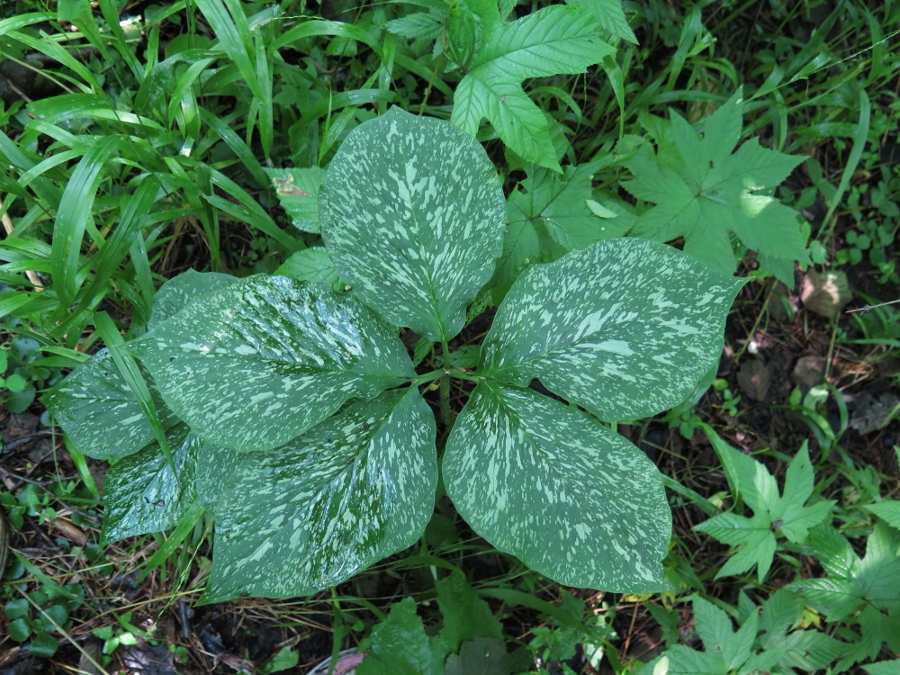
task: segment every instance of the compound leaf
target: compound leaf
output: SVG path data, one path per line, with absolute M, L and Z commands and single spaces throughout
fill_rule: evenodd
M 521 275 L 499 308 L 482 350 L 485 373 L 523 387 L 536 377 L 553 392 L 607 420 L 633 419 L 653 415 L 682 401 L 718 359 L 726 314 L 744 280 L 719 276 L 676 249 L 646 240 L 616 239 L 596 243 L 584 251 L 570 253 L 554 263 L 530 267 Z
M 370 401 L 357 402 L 338 415 L 320 423 L 305 434 L 272 452 L 241 454 L 216 508 L 217 525 L 212 576 L 203 598 L 204 603 L 224 601 L 241 593 L 264 597 L 282 597 L 303 595 L 336 585 L 383 558 L 412 545 L 420 537 L 432 514 L 437 477 L 434 418 L 430 408 L 414 389 L 389 391 Z
M 879 518 L 896 529 L 900 529 L 900 501 L 892 500 L 885 500 L 885 501 L 864 506 L 864 508 L 873 513 Z
M 414 375 L 412 364 L 395 331 L 352 297 L 335 293 L 323 285 L 307 284 L 280 276 L 256 276 L 242 279 L 196 301 L 132 345 L 133 350 L 160 383 L 163 398 L 182 420 L 209 442 L 244 452 L 277 447 L 328 417 L 350 398 L 370 398 Z
M 194 476 L 198 450 L 203 442 L 182 423 L 167 431 L 167 438 L 178 475 L 174 475 L 158 443 L 154 443 L 110 466 L 104 481 L 105 504 L 103 528 L 103 545 L 132 536 L 170 529 L 176 525 L 195 497 Z
M 108 351 L 104 348 L 96 353 L 90 360 L 80 365 L 44 395 L 41 400 L 78 450 L 96 459 L 117 459 L 133 454 L 154 440 L 155 436 L 147 419 Z M 164 429 L 178 423 L 178 418 L 165 406 L 153 380 L 145 377 Z
M 450 339 L 464 326 L 466 308 L 493 273 L 505 222 L 505 206 L 501 184 L 494 166 L 477 140 L 443 121 L 411 115 L 395 107 L 385 115 L 361 124 L 348 135 L 329 167 L 321 195 L 322 238 L 343 279 L 353 286 L 355 294 L 394 325 L 409 327 L 435 341 Z
M 482 46 L 456 90 L 451 122 L 474 136 L 484 117 L 491 122 L 506 145 L 524 159 L 555 170 L 560 170 L 543 112 L 524 92 L 520 84 L 525 78 L 581 73 L 615 51 L 597 36 L 598 23 L 589 12 L 579 7 L 550 6 L 507 24 L 495 22 L 486 25 Z
M 531 568 L 563 584 L 622 592 L 647 592 L 664 588 L 660 560 L 667 554 L 671 517 L 658 471 L 646 456 L 628 441 L 576 409 L 526 389 L 486 382 L 477 387 L 454 425 L 443 460 L 443 477 L 455 506 L 473 529 L 502 551 L 516 555 Z
M 626 163 L 636 178 L 621 185 L 636 197 L 657 204 L 639 218 L 631 234 L 660 241 L 685 237 L 684 250 L 718 273 L 732 274 L 737 266 L 729 235 L 733 232 L 747 248 L 757 251 L 762 259 L 771 261 L 770 271 L 777 272 L 779 279 L 790 286 L 794 284 L 793 273 L 786 279 L 784 269 L 793 270 L 793 261 L 807 262 L 806 239 L 795 212 L 768 194 L 805 158 L 787 155 L 761 147 L 757 139 L 748 140 L 732 155 L 741 127 L 742 95 L 739 91 L 706 120 L 706 135 L 700 141 L 690 124 L 673 112 L 671 125 L 673 145 L 659 141 L 659 155 L 648 147 Z
M 441 636 L 450 652 L 457 653 L 464 642 L 478 638 L 491 638 L 502 641 L 502 625 L 492 612 L 489 606 L 471 587 L 461 573 L 455 572 L 444 579 L 437 580 L 435 584 L 437 591 L 437 602 L 444 620 L 444 625 Z

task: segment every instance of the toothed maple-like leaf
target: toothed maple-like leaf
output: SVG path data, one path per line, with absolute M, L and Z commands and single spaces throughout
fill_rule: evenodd
M 730 239 L 734 235 L 749 249 L 757 252 L 764 267 L 793 288 L 793 261 L 807 263 L 806 238 L 795 211 L 782 204 L 770 194 L 804 158 L 785 154 L 762 147 L 756 138 L 747 141 L 732 154 L 740 136 L 742 103 L 739 91 L 705 121 L 705 132 L 702 140 L 687 121 L 673 112 L 670 131 L 671 138 L 659 140 L 656 154 L 648 147 L 626 163 L 636 178 L 621 185 L 634 196 L 656 205 L 641 215 L 630 234 L 665 242 L 684 236 L 684 250 L 714 270 L 724 274 L 733 274 L 738 262 Z
M 599 24 L 590 12 L 580 7 L 551 6 L 509 23 L 483 22 L 482 45 L 456 90 L 451 122 L 473 135 L 477 132 L 482 119 L 487 118 L 495 128 L 503 142 L 524 159 L 560 171 L 544 114 L 522 89 L 521 82 L 527 78 L 581 73 L 615 51 L 598 36 Z

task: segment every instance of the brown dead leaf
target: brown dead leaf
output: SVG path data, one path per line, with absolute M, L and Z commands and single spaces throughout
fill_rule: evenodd
M 823 375 L 826 368 L 826 359 L 822 357 L 809 355 L 801 357 L 797 362 L 791 374 L 791 379 L 797 386 L 812 387 L 821 384 Z
M 801 286 L 800 297 L 805 307 L 811 311 L 827 318 L 835 318 L 841 310 L 852 298 L 852 294 L 845 272 L 825 272 L 821 274 L 811 269 L 806 272 Z
M 737 379 L 739 386 L 744 393 L 750 398 L 757 401 L 763 401 L 768 393 L 771 383 L 771 375 L 768 368 L 761 359 L 754 359 L 743 364 L 737 374 Z

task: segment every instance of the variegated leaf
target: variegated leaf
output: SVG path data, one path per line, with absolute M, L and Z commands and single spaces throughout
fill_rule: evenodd
M 304 595 L 338 584 L 386 556 L 411 546 L 420 537 L 432 514 L 437 477 L 434 416 L 414 386 L 406 390 L 388 391 L 372 401 L 358 402 L 275 451 L 242 455 L 219 502 L 212 576 L 201 603 L 222 601 L 240 594 L 268 597 Z
M 104 481 L 105 504 L 102 543 L 107 544 L 130 536 L 166 530 L 174 527 L 195 498 L 194 477 L 197 453 L 202 441 L 183 424 L 178 424 L 166 434 L 178 475 L 174 475 L 158 443 L 154 443 L 110 466 Z
M 78 450 L 96 459 L 118 459 L 135 453 L 153 440 L 154 435 L 149 423 L 107 349 L 101 349 L 88 361 L 78 367 L 45 394 L 41 400 Z M 153 380 L 145 372 L 144 374 L 164 429 L 178 423 L 177 417 L 165 406 Z
M 237 280 L 234 276 L 214 272 L 203 273 L 197 272 L 191 269 L 165 282 L 154 296 L 153 305 L 150 318 L 147 325 L 148 331 L 169 318 L 185 307 L 192 301 L 203 295 L 217 290 Z
M 402 383 L 415 374 L 409 357 L 394 330 L 352 297 L 335 293 L 324 285 L 308 284 L 280 276 L 258 276 L 241 279 L 212 294 L 203 296 L 146 336 L 129 345 L 158 381 L 163 397 L 174 412 L 207 441 L 243 452 L 277 447 L 331 415 L 349 398 L 372 398 L 385 389 Z
M 234 450 L 208 443 L 203 443 L 197 454 L 197 463 L 195 473 L 196 490 L 199 502 L 203 509 L 216 516 L 218 515 L 218 506 L 225 485 L 230 478 L 239 462 L 240 454 Z
M 664 589 L 661 559 L 666 556 L 671 534 L 671 517 L 659 472 L 641 450 L 580 411 L 532 391 L 498 383 L 479 384 L 454 425 L 443 460 L 443 474 L 449 496 L 470 527 L 499 549 L 517 556 L 531 568 L 562 584 L 621 592 L 649 592 Z
M 319 167 L 306 168 L 264 169 L 271 181 L 281 205 L 292 219 L 293 225 L 303 232 L 318 233 L 320 228 L 319 223 L 319 202 L 318 197 L 325 174 L 325 170 Z
M 411 115 L 396 107 L 381 117 L 365 122 L 350 133 L 331 163 L 319 199 L 322 234 L 326 247 L 344 279 L 361 299 L 394 325 L 406 326 L 436 342 L 454 337 L 464 325 L 466 306 L 490 278 L 501 249 L 505 218 L 505 202 L 495 167 L 477 140 L 447 122 Z
M 553 392 L 590 410 L 602 419 L 611 421 L 647 417 L 680 403 L 718 359 L 721 351 L 725 318 L 735 296 L 746 280 L 719 275 L 676 249 L 651 241 L 630 238 L 601 241 L 580 252 L 570 253 L 557 262 L 530 267 L 518 279 L 500 307 L 482 349 L 485 373 L 523 387 L 536 377 Z

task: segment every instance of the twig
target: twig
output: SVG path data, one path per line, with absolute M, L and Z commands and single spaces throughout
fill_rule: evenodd
M 873 305 L 865 305 L 864 307 L 855 309 L 847 310 L 846 314 L 847 313 L 865 313 L 873 309 L 886 306 L 895 304 L 900 303 L 900 299 L 890 301 Z

